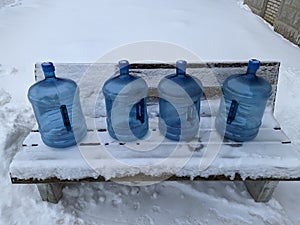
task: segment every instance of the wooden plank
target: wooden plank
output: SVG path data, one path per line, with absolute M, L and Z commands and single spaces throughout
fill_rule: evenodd
M 200 159 L 204 157 L 203 153 L 209 146 L 219 146 L 220 149 L 219 154 L 219 158 L 228 159 L 240 158 L 244 160 L 248 157 L 252 160 L 256 158 L 260 160 L 269 158 L 273 160 L 292 159 L 299 157 L 299 153 L 295 150 L 291 144 L 283 144 L 279 145 L 275 143 L 266 145 L 262 148 L 262 146 L 249 144 L 249 143 L 232 145 L 233 144 L 206 144 L 201 147 L 201 151 L 199 150 L 194 152 L 193 143 L 182 143 L 177 145 L 163 144 L 165 143 L 155 146 L 146 146 L 149 148 L 145 151 L 137 150 L 128 144 L 123 145 L 117 144 L 103 145 L 86 145 L 80 146 L 81 153 L 79 152 L 79 148 L 59 149 L 54 149 L 46 146 L 28 147 L 23 147 L 21 152 L 17 153 L 22 156 L 20 158 L 16 157 L 15 161 L 32 161 L 32 166 L 39 163 L 38 161 L 48 162 L 55 161 L 62 161 L 67 160 L 81 161 L 83 156 L 81 154 L 88 152 L 89 157 L 94 156 L 96 161 L 113 160 L 112 156 L 116 155 L 118 159 L 130 159 L 139 160 L 147 160 L 151 163 L 151 160 L 163 159 L 167 157 L 176 159 L 183 157 L 194 157 Z M 171 155 L 171 153 L 176 150 L 176 155 Z
M 144 182 L 167 181 L 192 181 L 190 180 L 197 181 L 268 181 L 272 181 L 276 182 L 281 181 L 300 181 L 300 177 L 298 178 L 258 178 L 254 179 L 250 178 L 246 178 L 246 180 L 242 179 L 240 175 L 237 172 L 234 177 L 221 175 L 213 175 L 206 177 L 197 176 L 192 178 L 187 176 L 179 177 L 175 175 L 166 175 L 158 177 L 148 176 L 141 174 L 135 176 L 125 177 L 114 179 L 107 180 L 103 176 L 99 176 L 96 178 L 89 177 L 71 180 L 69 179 L 59 179 L 55 177 L 44 179 L 36 179 L 32 178 L 26 179 L 22 179 L 11 177 L 11 182 L 14 184 L 39 184 L 56 183 L 69 184 L 67 183 L 90 182 L 108 182 L 112 181 L 117 182 Z
M 252 144 L 261 145 L 277 143 L 279 144 L 284 143 L 290 143 L 290 141 L 286 135 L 281 130 L 266 128 L 261 128 L 259 131 L 258 136 L 253 140 L 249 142 L 246 142 L 246 144 Z M 223 140 L 219 133 L 215 130 L 206 129 L 202 129 L 199 133 L 199 138 L 196 137 L 192 140 L 188 142 L 183 142 L 182 144 L 196 145 L 199 144 L 223 144 L 232 145 L 236 144 L 243 145 L 243 143 L 239 143 L 228 139 Z M 104 145 L 125 145 L 129 143 L 124 142 L 120 142 L 110 137 L 109 133 L 106 131 L 88 131 L 86 136 L 79 144 L 80 146 L 89 145 L 95 145 L 99 144 Z M 142 140 L 134 141 L 130 143 L 138 145 L 140 144 L 147 145 L 155 145 L 159 144 L 166 145 L 176 145 L 177 142 L 167 139 L 162 142 L 164 138 L 160 133 L 158 129 L 150 130 L 147 136 Z M 23 147 L 35 147 L 39 146 L 44 145 L 41 139 L 39 132 L 31 132 L 30 136 L 27 136 L 23 143 Z

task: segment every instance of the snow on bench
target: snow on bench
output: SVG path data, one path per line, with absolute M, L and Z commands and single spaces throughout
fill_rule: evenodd
M 258 201 L 268 201 L 279 180 L 298 180 L 300 176 L 300 154 L 282 130 L 273 115 L 275 102 L 279 69 L 279 62 L 263 62 L 257 76 L 262 76 L 270 82 L 273 88 L 273 94 L 269 100 L 258 136 L 253 141 L 240 143 L 224 139 L 217 133 L 214 126 L 215 116 L 219 105 L 221 94 L 221 85 L 226 78 L 232 74 L 244 73 L 248 63 L 209 63 L 189 64 L 187 72 L 199 78 L 203 84 L 205 95 L 201 104 L 201 116 L 199 133 L 192 141 L 180 143 L 166 139 L 159 133 L 158 125 L 157 85 L 160 79 L 166 75 L 174 72 L 174 65 L 168 64 L 132 64 L 131 73 L 141 76 L 145 79 L 149 87 L 148 102 L 149 126 L 149 132 L 144 139 L 133 142 L 120 142 L 111 138 L 106 129 L 106 124 L 104 100 L 101 91 L 102 85 L 112 74 L 116 74 L 118 69 L 116 64 L 56 64 L 56 70 L 57 76 L 70 78 L 78 83 L 81 93 L 80 97 L 88 128 L 88 134 L 77 146 L 64 149 L 55 149 L 45 146 L 42 142 L 37 128 L 33 129 L 25 140 L 21 149 L 14 158 L 10 167 L 10 174 L 12 183 L 34 183 L 38 185 L 42 198 L 51 202 L 57 202 L 61 196 L 61 184 L 69 182 L 98 181 L 105 181 L 109 180 L 137 182 L 171 180 L 243 180 L 254 199 Z M 36 64 L 35 76 L 37 81 L 43 79 L 40 64 Z M 48 185 L 39 185 L 44 183 Z

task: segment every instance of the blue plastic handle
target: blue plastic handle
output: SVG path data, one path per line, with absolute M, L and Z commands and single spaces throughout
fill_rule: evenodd
M 142 125 L 145 121 L 145 116 L 144 118 L 145 110 L 144 103 L 144 99 L 143 99 L 138 103 L 136 105 L 136 119 L 141 121 Z
M 65 128 L 66 126 L 67 131 L 71 131 L 72 130 L 71 125 L 69 118 L 67 109 L 66 105 L 61 105 L 60 108 L 61 113 L 64 124 Z
M 232 100 L 228 115 L 227 120 L 227 124 L 231 124 L 235 118 L 237 112 L 238 106 L 239 105 L 237 101 L 236 100 Z

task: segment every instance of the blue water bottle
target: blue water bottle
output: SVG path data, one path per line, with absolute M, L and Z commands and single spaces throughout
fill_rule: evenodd
M 56 78 L 55 73 L 55 68 L 51 62 L 46 62 L 41 64 L 44 73 L 45 79 L 36 83 L 29 88 L 28 97 L 32 105 L 42 139 L 45 144 L 51 147 L 58 148 L 62 148 L 74 145 L 82 139 L 87 134 L 87 129 L 84 117 L 81 108 L 79 97 L 79 90 L 75 82 L 69 79 Z
M 176 74 L 172 74 L 165 77 L 161 80 L 158 86 L 159 104 L 159 129 L 161 133 L 170 139 L 178 141 L 187 141 L 193 138 L 197 133 L 199 128 L 200 114 L 200 109 L 201 97 L 203 93 L 201 82 L 196 78 L 186 74 L 186 70 L 187 62 L 183 60 L 176 61 Z
M 131 141 L 140 139 L 146 135 L 148 131 L 148 117 L 147 113 L 146 100 L 148 92 L 148 87 L 145 81 L 140 77 L 129 74 L 130 65 L 127 60 L 119 61 L 119 75 L 112 78 L 106 81 L 102 89 L 105 98 L 107 117 L 107 125 L 110 136 L 121 141 Z
M 248 141 L 253 139 L 257 136 L 266 105 L 267 101 L 272 93 L 272 87 L 266 80 L 255 75 L 260 66 L 260 61 L 255 59 L 251 59 L 248 64 L 248 68 L 246 74 L 232 75 L 225 80 L 222 89 L 223 95 L 215 122 L 215 127 L 219 133 L 229 139 L 242 142 L 243 141 Z

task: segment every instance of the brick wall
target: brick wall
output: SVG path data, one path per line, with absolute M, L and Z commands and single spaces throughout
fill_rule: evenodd
M 248 5 L 254 13 L 262 17 L 267 21 L 274 26 L 274 30 L 279 33 L 283 35 L 283 36 L 299 46 L 300 46 L 300 0 L 244 0 L 244 3 Z
M 282 0 L 268 0 L 266 6 L 265 11 L 263 17 L 264 19 L 272 25 L 274 25 L 274 23 L 278 13 Z

